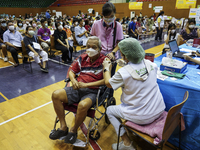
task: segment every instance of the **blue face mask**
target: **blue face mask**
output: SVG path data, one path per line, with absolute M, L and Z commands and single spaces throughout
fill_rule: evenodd
M 8 25 L 6 23 L 2 23 L 1 25 L 2 27 L 6 27 Z
M 22 23 L 17 24 L 20 26 L 22 26 Z

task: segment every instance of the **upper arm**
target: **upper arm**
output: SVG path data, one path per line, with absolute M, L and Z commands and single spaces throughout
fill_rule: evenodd
M 109 83 L 115 91 L 116 90 L 119 88 L 124 86 L 124 82 L 122 77 L 120 73 L 118 72 L 117 72 L 112 76 L 113 77 L 109 79 Z

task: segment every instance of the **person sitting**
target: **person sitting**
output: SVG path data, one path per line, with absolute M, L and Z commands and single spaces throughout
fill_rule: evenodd
M 23 39 L 22 34 L 21 36 L 20 32 L 16 31 L 14 27 L 14 25 L 12 21 L 8 21 L 7 26 L 8 30 L 4 32 L 3 37 L 4 43 L 8 46 L 7 50 L 10 51 L 15 62 L 14 63 L 14 67 L 17 67 L 19 65 L 18 56 L 18 52 L 21 51 L 22 51 L 21 42 Z
M 87 18 L 85 21 L 85 26 L 84 26 L 86 30 L 90 32 L 91 28 L 91 26 L 89 24 L 89 20 Z
M 136 27 L 136 23 L 134 21 L 135 18 L 133 17 L 131 20 L 131 22 L 128 27 L 128 32 L 129 36 L 137 39 L 137 35 L 138 37 L 137 33 L 136 29 L 137 31 Z
M 95 104 L 96 100 L 97 90 L 98 92 L 98 86 L 104 85 L 103 72 L 103 66 L 102 64 L 106 56 L 100 53 L 101 49 L 101 42 L 99 38 L 93 36 L 88 38 L 86 47 L 87 47 L 86 53 L 81 54 L 81 55 L 73 64 L 69 73 L 69 77 L 72 83 L 72 87 L 65 87 L 64 89 L 60 89 L 53 92 L 52 97 L 53 105 L 56 113 L 60 121 L 60 128 L 54 132 L 50 134 L 49 138 L 54 140 L 66 136 L 65 143 L 69 143 L 73 144 L 76 140 L 77 136 L 77 129 L 82 123 L 85 119 L 87 114 L 88 109 Z M 78 103 L 78 107 L 77 112 L 75 118 L 75 125 L 71 128 L 68 134 L 68 128 L 65 119 L 65 115 L 64 110 L 63 103 L 67 103 L 69 105 L 76 103 Z M 75 74 L 80 73 L 80 75 L 75 80 Z
M 50 43 L 50 39 L 51 33 L 49 29 L 48 28 L 48 24 L 46 20 L 44 19 L 42 19 L 41 22 L 42 27 L 38 30 L 38 35 L 37 33 L 40 43 L 41 41 L 41 45 L 43 49 L 47 52 L 49 48 Z
M 37 35 L 38 31 L 37 25 L 35 21 L 33 20 L 29 22 L 31 23 L 29 24 L 33 27 L 33 31 L 36 33 L 33 35 Z
M 196 22 L 195 19 L 189 19 L 186 25 L 185 29 L 182 30 L 180 34 L 180 40 L 184 43 L 185 43 L 190 39 L 199 38 L 200 36 L 200 31 L 197 27 L 196 29 L 195 26 Z
M 1 23 L 0 32 L 0 47 L 2 50 L 2 52 L 4 56 L 3 60 L 5 61 L 3 62 L 7 62 L 8 61 L 7 54 L 6 46 L 3 40 L 3 35 L 4 33 L 7 29 L 7 25 L 5 20 L 4 19 Z
M 84 22 L 83 19 L 79 19 L 78 21 L 79 25 L 76 27 L 75 28 L 75 37 L 78 44 L 79 45 L 83 45 L 84 44 L 84 40 L 87 40 L 88 36 L 87 32 L 88 34 L 88 31 L 84 28 L 83 23 Z
M 110 60 L 105 59 L 103 63 L 104 69 L 104 77 L 106 86 L 115 90 L 121 87 L 122 91 L 121 100 L 121 104 L 114 106 L 108 106 L 106 113 L 117 134 L 118 134 L 121 121 L 120 119 L 128 120 L 136 124 L 143 125 L 152 123 L 156 119 L 162 114 L 165 108 L 165 104 L 157 82 L 157 72 L 158 68 L 156 64 L 148 60 L 144 59 L 145 55 L 145 51 L 144 50 L 136 39 L 132 38 L 127 38 L 118 43 L 118 44 L 123 60 L 128 64 L 118 70 L 112 78 L 110 77 L 111 64 Z M 120 136 L 122 140 L 119 145 L 119 150 L 135 150 L 131 143 L 126 133 L 124 128 L 121 128 L 120 132 Z M 117 143 L 112 145 L 113 150 L 117 150 Z
M 39 45 L 37 37 L 35 36 L 35 32 L 32 26 L 28 26 L 26 29 L 26 35 L 23 40 L 26 50 L 28 55 L 34 58 L 35 62 L 40 66 L 41 70 L 42 71 L 48 73 L 48 69 L 46 67 L 46 63 L 48 60 L 48 55 L 40 46 L 40 49 L 34 47 L 34 43 L 38 43 Z M 40 56 L 42 57 L 42 62 L 43 62 L 41 65 Z
M 24 34 L 25 28 L 24 30 L 23 24 L 21 20 L 18 20 L 17 23 L 16 31 L 20 32 L 23 36 Z
M 54 33 L 55 48 L 58 50 L 61 50 L 62 52 L 62 60 L 65 64 L 66 63 L 72 62 L 72 58 L 73 48 L 69 45 L 66 32 L 63 29 L 63 27 L 60 22 L 57 22 L 55 23 L 56 29 Z
M 72 33 L 70 29 L 70 26 L 68 22 L 63 22 L 64 28 L 62 29 L 66 32 L 68 41 L 70 46 L 73 47 L 73 38 Z
M 176 25 L 172 23 L 170 25 L 169 23 L 167 34 L 164 35 L 164 39 L 165 43 L 164 48 L 162 52 L 162 54 L 166 53 L 166 51 L 170 50 L 170 48 L 168 44 L 169 41 L 175 39 L 176 39 L 178 45 L 179 45 L 179 41 L 180 37 L 179 38 L 179 33 L 176 33 Z

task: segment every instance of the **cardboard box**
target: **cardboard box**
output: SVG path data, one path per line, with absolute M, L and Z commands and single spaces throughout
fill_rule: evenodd
M 161 71 L 166 70 L 173 72 L 179 73 L 183 73 L 186 69 L 187 68 L 187 64 L 186 62 L 185 66 L 184 66 L 181 68 L 176 68 L 165 66 L 162 64 L 160 65 L 160 69 Z

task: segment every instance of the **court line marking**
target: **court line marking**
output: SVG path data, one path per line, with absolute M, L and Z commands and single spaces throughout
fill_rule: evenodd
M 0 95 L 7 101 L 8 101 L 10 100 L 6 97 L 0 92 Z
M 28 111 L 17 116 L 5 121 L 1 123 L 0 122 L 0 126 L 13 120 L 23 116 L 38 109 L 43 107 L 53 102 L 51 101 L 35 108 Z

